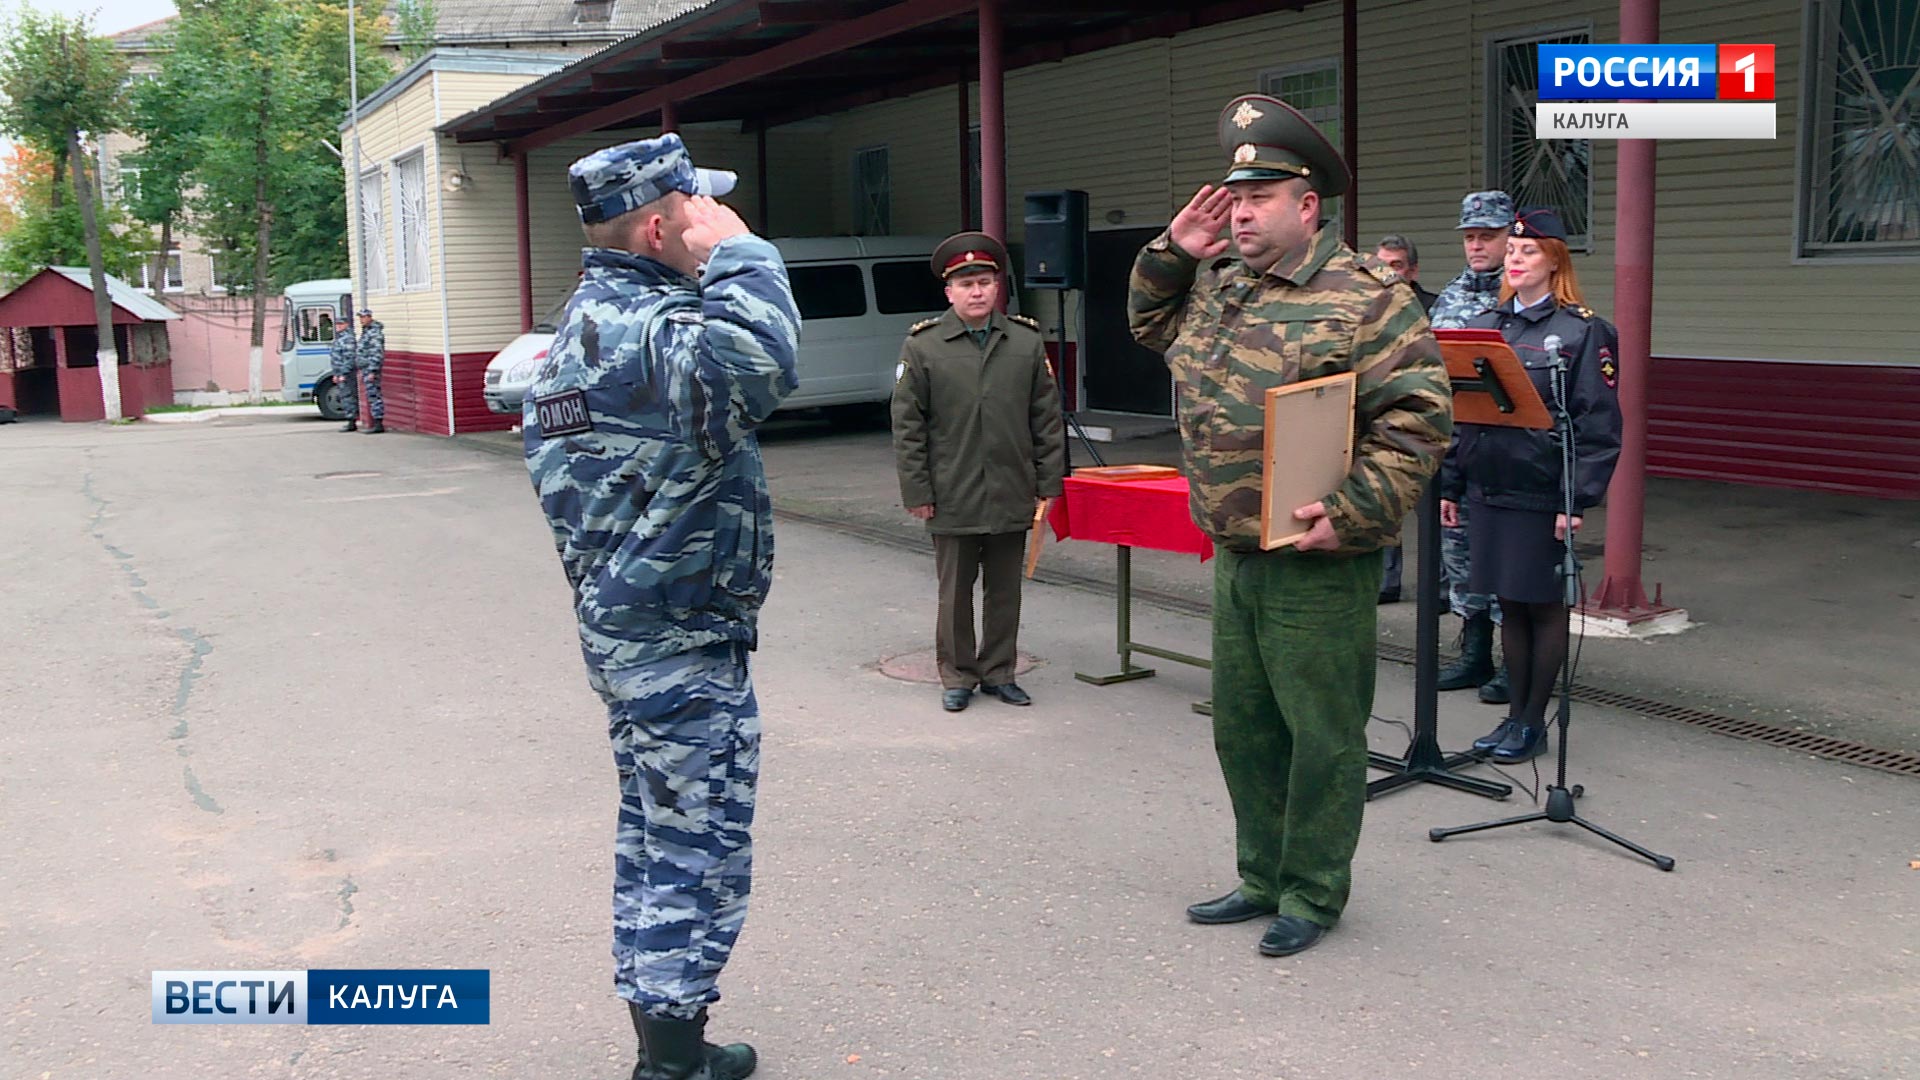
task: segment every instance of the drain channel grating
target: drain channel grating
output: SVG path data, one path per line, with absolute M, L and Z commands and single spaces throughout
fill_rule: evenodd
M 1662 719 L 1673 720 L 1724 735 L 1766 743 L 1798 752 L 1903 775 L 1920 776 L 1920 754 L 1882 749 L 1832 737 L 1790 729 L 1758 721 L 1733 718 L 1698 709 L 1645 699 L 1576 682 L 1572 688 L 1575 701 L 1609 707 Z M 1405 646 L 1384 643 L 1379 646 L 1380 657 L 1409 665 L 1415 662 L 1414 650 Z
M 1810 755 L 1907 776 L 1920 776 L 1920 754 L 1882 749 L 1832 737 L 1803 732 L 1753 720 L 1745 720 L 1574 683 L 1574 700 L 1679 722 L 1732 737 L 1762 742 Z M 925 552 L 928 544 L 882 528 L 839 521 L 807 513 L 780 510 L 778 516 L 899 549 Z M 1210 605 L 1176 594 L 1135 585 L 1134 599 L 1171 612 L 1203 618 L 1210 616 Z M 1037 579 L 1050 584 L 1071 586 L 1111 596 L 1115 587 L 1107 580 L 1071 571 L 1049 568 L 1036 575 Z M 1382 642 L 1377 653 L 1383 659 L 1410 665 L 1415 662 L 1415 650 L 1403 645 Z

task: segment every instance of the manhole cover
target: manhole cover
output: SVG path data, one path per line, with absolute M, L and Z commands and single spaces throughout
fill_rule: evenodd
M 319 480 L 329 480 L 375 478 L 384 476 L 384 472 L 376 471 L 338 471 L 315 474 L 314 479 Z
M 878 663 L 881 673 L 897 680 L 934 685 L 938 685 L 940 681 L 935 653 L 932 648 L 884 658 Z M 1034 657 L 1023 651 L 1018 654 L 1016 665 L 1016 676 L 1030 672 L 1039 663 Z

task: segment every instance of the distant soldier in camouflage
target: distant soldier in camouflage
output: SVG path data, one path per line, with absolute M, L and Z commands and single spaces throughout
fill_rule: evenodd
M 1502 622 L 1501 606 L 1492 595 L 1472 593 L 1467 586 L 1471 563 L 1466 505 L 1461 503 L 1458 511 L 1459 525 L 1442 527 L 1442 563 L 1449 585 L 1449 607 L 1462 621 L 1460 656 L 1440 671 L 1437 686 L 1441 691 L 1477 688 L 1479 699 L 1490 704 L 1508 704 L 1512 692 L 1505 662 L 1496 667 L 1493 658 L 1494 628 Z M 1457 329 L 1496 307 L 1502 285 L 1504 260 L 1515 215 L 1514 201 L 1505 191 L 1494 190 L 1471 193 L 1463 197 L 1458 228 L 1468 266 L 1446 285 L 1432 308 L 1430 318 L 1434 329 Z
M 1128 298 L 1133 336 L 1166 356 L 1176 380 L 1177 413 L 1195 523 L 1217 544 L 1212 645 L 1215 744 L 1236 818 L 1239 888 L 1187 910 L 1192 921 L 1214 925 L 1276 915 L 1258 946 L 1265 955 L 1285 956 L 1310 948 L 1337 921 L 1347 901 L 1365 794 L 1366 728 L 1374 693 L 1380 548 L 1394 535 L 1438 466 L 1452 428 L 1451 399 L 1438 350 L 1413 292 L 1384 268 L 1370 269 L 1321 222 L 1322 199 L 1343 193 L 1352 180 L 1346 164 L 1308 120 L 1279 99 L 1253 94 L 1228 103 L 1218 128 L 1233 164 L 1221 188 L 1203 187 L 1135 261 Z M 1353 465 L 1343 485 L 1291 515 L 1310 529 L 1291 549 L 1260 550 L 1264 393 L 1269 388 L 1346 371 L 1358 375 Z
M 341 402 L 347 419 L 341 430 L 345 432 L 355 432 L 358 426 L 358 398 L 356 373 L 356 338 L 351 325 L 344 321 L 334 326 L 334 336 L 330 344 L 330 367 L 334 380 L 341 388 Z
M 613 952 L 616 990 L 626 1001 L 641 1046 L 633 1080 L 738 1080 L 756 1067 L 751 1047 L 705 1044 L 706 1011 L 746 915 L 761 727 L 747 659 L 757 643 L 757 616 L 770 585 L 773 555 L 771 507 L 755 430 L 794 389 L 799 316 L 778 252 L 713 197 L 733 190 L 734 174 L 695 168 L 677 134 L 605 148 L 572 164 L 570 182 L 588 240 L 582 277 L 523 409 L 526 460 L 570 584 L 590 683 L 605 701 L 621 797 L 615 855 Z
M 359 311 L 360 325 L 356 355 L 356 363 L 363 375 L 370 422 L 366 433 L 375 434 L 384 432 L 384 401 L 381 389 L 382 372 L 385 360 L 384 325 L 374 320 L 372 310 L 363 308 Z

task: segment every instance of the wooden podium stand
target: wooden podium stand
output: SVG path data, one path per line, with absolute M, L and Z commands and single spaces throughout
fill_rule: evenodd
M 1437 737 L 1440 602 L 1436 594 L 1441 558 L 1438 480 L 1429 484 L 1419 505 L 1419 559 L 1413 737 L 1404 758 L 1370 752 L 1369 765 L 1395 774 L 1368 784 L 1368 799 L 1423 781 L 1494 799 L 1504 799 L 1512 792 L 1509 784 L 1460 775 L 1452 769 L 1479 762 L 1480 754 L 1470 751 L 1447 755 L 1440 750 Z M 1550 430 L 1553 420 L 1516 354 L 1498 331 L 1486 328 L 1435 331 L 1453 389 L 1455 422 Z

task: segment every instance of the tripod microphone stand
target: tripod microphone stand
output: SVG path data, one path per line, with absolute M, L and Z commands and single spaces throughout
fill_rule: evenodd
M 1672 857 L 1659 854 L 1580 817 L 1574 801 L 1585 792 L 1582 786 L 1567 784 L 1568 744 L 1572 682 L 1572 651 L 1570 647 L 1561 665 L 1560 698 L 1557 719 L 1559 739 L 1555 782 L 1547 788 L 1547 801 L 1544 810 L 1516 817 L 1461 826 L 1430 829 L 1429 840 L 1438 843 L 1452 836 L 1542 821 L 1572 824 L 1647 859 L 1661 871 L 1672 871 L 1676 864 Z M 1561 454 L 1562 511 L 1565 517 L 1560 571 L 1567 608 L 1571 611 L 1581 600 L 1574 536 L 1575 443 L 1568 394 L 1569 363 L 1561 352 L 1559 338 L 1550 335 L 1544 342 L 1549 356 L 1556 432 Z
M 1056 372 L 1056 389 L 1061 398 L 1062 412 L 1067 424 L 1078 437 L 1096 466 L 1104 467 L 1106 464 L 1087 433 L 1078 420 L 1075 411 L 1066 409 L 1066 388 L 1064 380 L 1059 374 L 1065 370 L 1067 343 L 1067 325 L 1066 320 L 1067 302 L 1066 289 L 1057 290 L 1058 302 L 1058 354 L 1060 370 Z M 1069 474 L 1072 470 L 1071 457 L 1071 441 L 1065 443 L 1067 454 L 1066 466 Z

